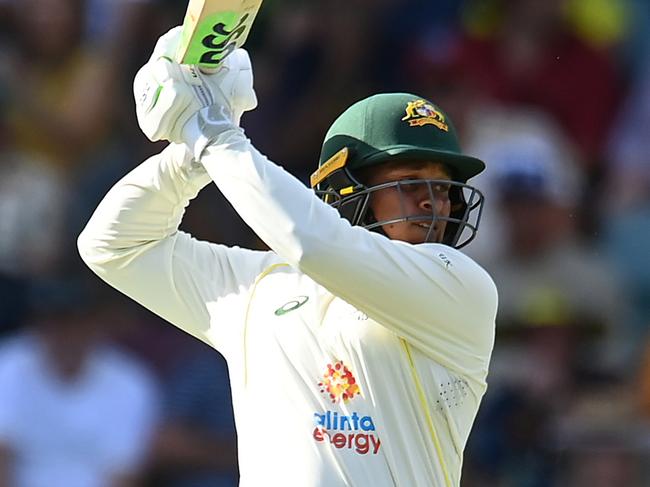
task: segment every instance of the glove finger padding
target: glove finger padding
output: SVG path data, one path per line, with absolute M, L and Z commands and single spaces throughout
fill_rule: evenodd
M 209 141 L 228 127 L 238 126 L 243 113 L 257 107 L 257 100 L 253 87 L 253 76 L 250 58 L 245 50 L 237 49 L 227 57 L 216 72 L 210 74 L 201 72 L 196 66 L 180 65 L 172 59 L 180 42 L 182 27 L 175 27 L 160 38 L 149 61 L 137 73 L 134 82 L 134 92 L 138 122 L 145 135 L 152 141 L 165 140 L 178 143 L 186 142 L 193 146 L 197 137 Z M 196 123 L 192 123 L 192 138 L 183 133 L 192 117 L 197 118 Z M 202 113 L 200 124 L 198 119 L 200 109 Z
M 152 141 L 167 140 L 174 142 L 182 142 L 182 128 L 192 115 L 209 103 L 208 99 L 203 100 L 195 94 L 195 88 L 201 85 L 200 79 L 192 76 L 189 72 L 192 68 L 185 66 L 181 66 L 165 58 L 160 58 L 146 64 L 137 73 L 134 82 L 134 92 L 136 103 L 136 113 L 139 124 L 144 134 Z
M 150 61 L 155 61 L 162 57 L 167 58 L 171 60 L 175 58 L 177 52 L 180 44 L 182 33 L 182 26 L 176 26 L 160 37 L 158 40 L 150 58 Z
M 229 67 L 232 73 L 233 80 L 228 97 L 231 101 L 231 106 L 234 113 L 240 117 L 244 112 L 254 110 L 257 106 L 257 98 L 254 89 L 254 83 L 252 67 L 250 58 L 247 52 L 243 49 L 236 49 L 227 61 L 231 61 Z
M 239 125 L 240 118 L 244 112 L 252 110 L 257 107 L 257 99 L 253 84 L 253 73 L 250 58 L 246 50 L 239 48 L 234 51 L 228 56 L 219 70 L 212 74 L 201 74 L 212 93 L 221 97 L 221 102 L 229 109 L 234 124 Z

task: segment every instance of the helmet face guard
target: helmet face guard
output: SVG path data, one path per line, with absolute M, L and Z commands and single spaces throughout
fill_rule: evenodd
M 325 136 L 317 169 L 311 177 L 311 185 L 322 198 L 353 224 L 382 233 L 392 224 L 403 222 L 423 223 L 422 227 L 428 227 L 427 242 L 436 241 L 457 248 L 467 245 L 476 235 L 484 200 L 482 193 L 465 182 L 485 170 L 485 163 L 479 159 L 462 153 L 455 128 L 447 115 L 432 102 L 408 93 L 386 93 L 372 96 L 353 104 L 335 120 Z M 365 184 L 367 172 L 384 163 L 399 162 L 433 162 L 443 164 L 450 172 L 451 180 L 401 180 L 373 186 Z M 381 191 L 397 192 L 400 197 L 394 199 L 395 211 L 379 217 L 391 220 L 377 221 L 372 211 L 373 199 Z M 429 198 L 432 205 L 414 210 L 411 191 L 415 191 L 417 198 Z M 450 214 L 435 215 L 435 209 L 443 197 L 446 209 L 451 206 Z M 444 223 L 444 235 L 439 231 Z
M 346 218 L 353 225 L 358 225 L 370 230 L 384 233 L 383 226 L 401 222 L 428 223 L 429 229 L 423 242 L 435 242 L 434 224 L 445 221 L 446 225 L 442 243 L 458 249 L 464 247 L 475 238 L 483 209 L 484 197 L 478 189 L 461 182 L 446 180 L 420 179 L 395 181 L 368 187 L 357 180 L 346 167 L 332 173 L 327 179 L 327 189 L 319 189 L 324 185 L 318 185 L 316 192 L 324 201 L 338 210 L 342 217 Z M 385 190 L 397 191 L 400 203 L 400 213 L 389 220 L 377 221 L 371 209 L 370 203 L 374 195 Z M 406 194 L 417 187 L 420 192 L 422 187 L 426 188 L 429 199 L 432 203 L 430 211 L 423 210 L 417 215 L 408 215 L 405 203 Z M 435 210 L 438 188 L 442 185 L 449 188 L 449 198 L 451 205 L 450 215 L 436 215 Z

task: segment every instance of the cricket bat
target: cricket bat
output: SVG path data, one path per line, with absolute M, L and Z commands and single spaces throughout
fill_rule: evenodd
M 198 65 L 201 70 L 207 72 L 214 72 L 228 55 L 245 43 L 255 18 L 262 4 L 262 0 L 190 0 L 188 6 L 183 24 L 180 44 L 176 59 L 179 63 L 184 64 Z

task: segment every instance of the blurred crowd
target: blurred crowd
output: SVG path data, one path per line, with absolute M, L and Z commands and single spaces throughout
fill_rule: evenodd
M 265 3 L 247 45 L 253 61 L 260 107 L 243 118 L 247 134 L 259 149 L 305 182 L 317 163 L 320 144 L 328 125 L 350 104 L 374 92 L 412 91 L 439 103 L 456 122 L 465 152 L 485 159 L 488 170 L 474 181 L 488 199 L 477 240 L 465 250 L 492 273 L 500 292 L 497 338 L 488 390 L 466 451 L 463 487 L 632 487 L 650 485 L 650 112 L 650 4 L 647 0 L 283 0 Z M 137 127 L 130 86 L 136 70 L 146 61 L 159 35 L 182 21 L 187 2 L 179 0 L 0 0 L 0 486 L 221 487 L 237 485 L 236 446 L 226 364 L 216 352 L 177 330 L 107 287 L 80 265 L 74 241 L 100 199 L 118 178 L 164 146 L 148 142 Z M 256 248 L 264 248 L 213 186 L 206 188 L 190 207 L 182 227 L 203 239 Z

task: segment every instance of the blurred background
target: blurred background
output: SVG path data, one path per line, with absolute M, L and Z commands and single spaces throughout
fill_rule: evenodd
M 461 135 L 464 150 L 487 161 L 487 172 L 474 180 L 488 200 L 478 239 L 466 251 L 491 272 L 501 292 L 497 337 L 488 391 L 468 445 L 462 487 L 650 486 L 650 68 L 650 4 L 649 0 L 279 0 L 265 2 L 248 44 L 254 65 L 260 108 L 244 117 L 245 130 L 259 149 L 305 182 L 316 166 L 322 138 L 331 121 L 351 103 L 379 91 L 411 91 L 433 100 L 449 113 Z M 226 365 L 216 353 L 105 286 L 80 264 L 74 241 L 98 202 L 116 180 L 164 145 L 149 143 L 137 128 L 130 86 L 136 70 L 146 61 L 159 35 L 182 21 L 187 2 L 178 0 L 0 0 L 0 486 L 220 487 L 237 485 L 236 449 Z M 206 188 L 190 208 L 182 227 L 203 239 L 256 248 L 263 248 L 214 187 Z

